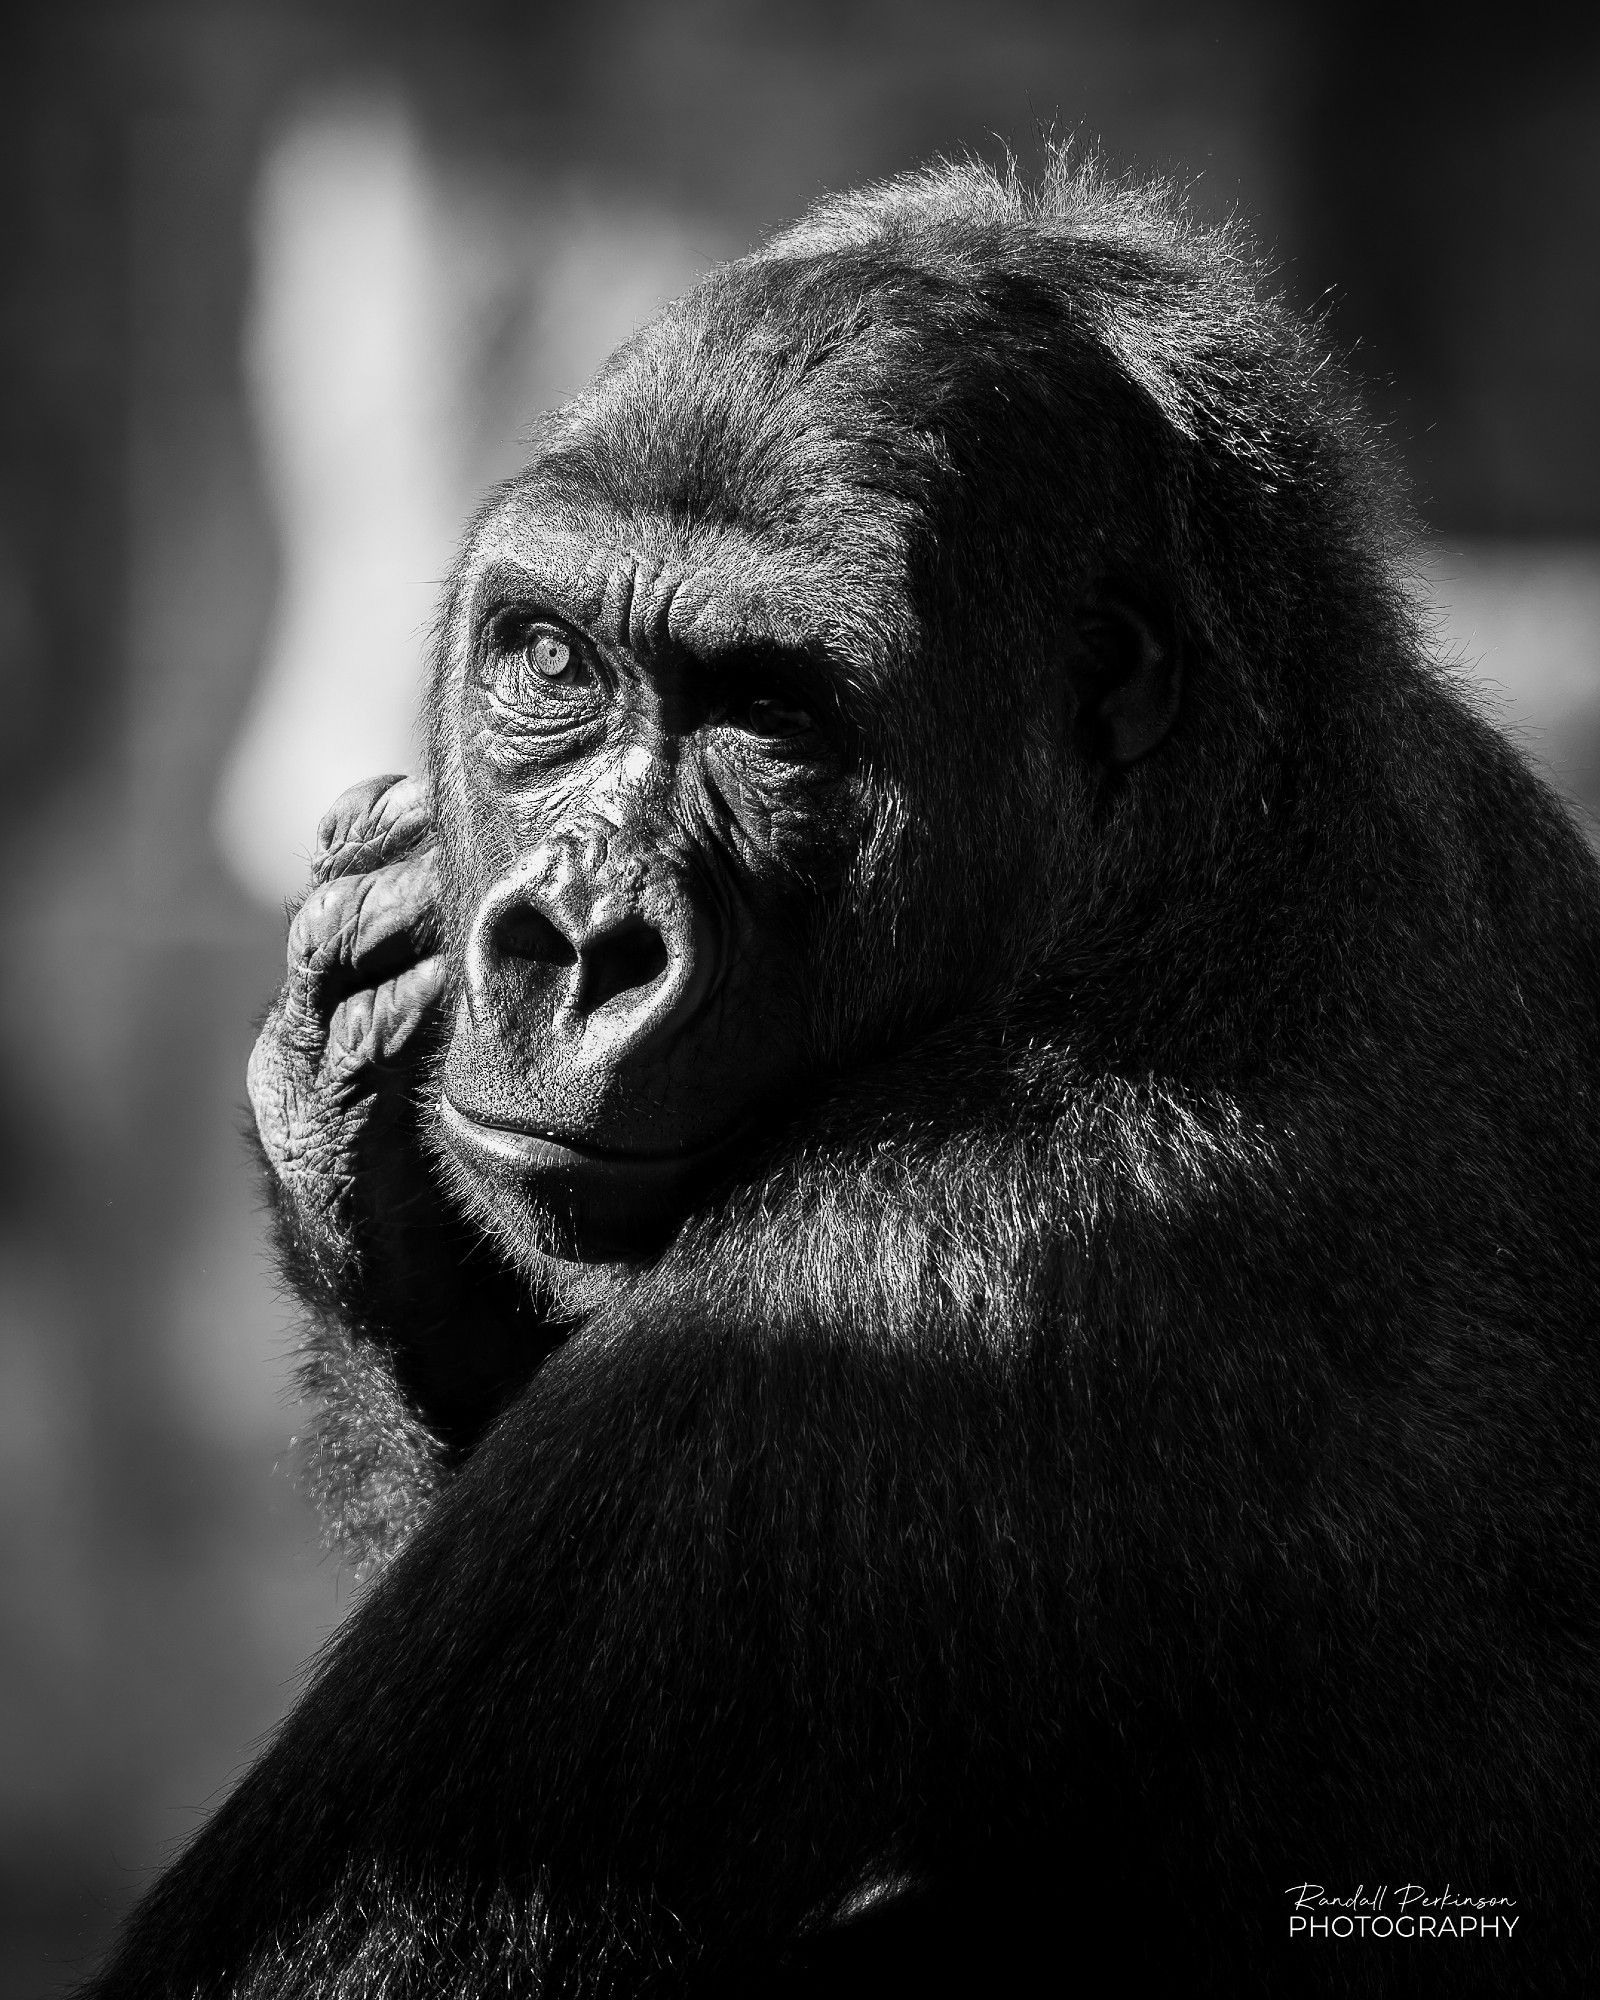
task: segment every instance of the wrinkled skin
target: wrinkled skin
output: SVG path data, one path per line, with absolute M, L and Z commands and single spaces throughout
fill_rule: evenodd
M 804 1066 L 802 991 L 809 918 L 848 866 L 861 816 L 860 786 L 837 728 L 827 673 L 798 646 L 759 648 L 721 613 L 715 560 L 691 576 L 624 551 L 641 539 L 637 526 L 605 571 L 575 577 L 538 528 L 538 490 L 517 497 L 480 538 L 460 594 L 464 634 L 444 698 L 455 703 L 454 754 L 440 776 L 456 828 L 454 926 L 464 940 L 459 987 L 441 1078 L 441 1137 L 502 1228 L 586 1258 L 648 1246 L 752 1140 L 751 1122 L 792 1090 Z M 599 522 L 591 546 L 623 541 L 626 524 Z
M 378 1216 L 414 1216 L 438 1199 L 421 1149 L 407 1141 L 418 1063 L 445 990 L 444 960 L 438 948 L 438 859 L 423 785 L 393 776 L 366 781 L 343 794 L 317 827 L 311 887 L 289 925 L 287 979 L 252 1052 L 247 1081 L 260 1135 L 278 1181 L 292 1201 L 309 1239 L 332 1266 L 357 1248 Z

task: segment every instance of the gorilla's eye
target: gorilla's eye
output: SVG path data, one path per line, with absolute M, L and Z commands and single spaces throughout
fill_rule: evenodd
M 483 674 L 492 691 L 514 706 L 540 703 L 550 690 L 569 691 L 591 687 L 597 679 L 581 637 L 567 628 L 546 620 L 531 620 L 524 614 L 507 613 L 493 623 Z
M 818 708 L 787 656 L 762 649 L 724 661 L 716 674 L 712 711 L 718 723 L 762 740 L 780 742 L 809 738 L 818 732 Z
M 816 725 L 811 711 L 793 698 L 782 695 L 760 695 L 751 697 L 735 707 L 729 718 L 737 727 L 762 738 L 779 739 L 801 736 L 810 733 Z

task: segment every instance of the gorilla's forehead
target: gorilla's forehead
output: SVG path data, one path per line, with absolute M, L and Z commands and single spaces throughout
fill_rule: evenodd
M 534 601 L 606 642 L 644 653 L 667 642 L 703 655 L 754 645 L 825 652 L 865 680 L 878 679 L 909 651 L 916 627 L 902 538 L 888 521 L 836 515 L 837 533 L 828 540 L 727 519 L 697 519 L 638 506 L 607 504 L 570 478 L 570 463 L 560 457 L 552 464 L 535 463 L 479 524 L 464 556 L 457 614 L 465 638 L 491 610 L 510 600 Z

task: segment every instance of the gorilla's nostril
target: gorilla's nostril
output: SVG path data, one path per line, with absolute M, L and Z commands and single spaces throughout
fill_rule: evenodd
M 668 967 L 668 950 L 661 932 L 648 923 L 638 922 L 605 933 L 585 942 L 582 951 L 582 976 L 578 1004 L 582 1012 L 592 1013 L 623 993 L 652 986 Z
M 577 962 L 578 952 L 561 930 L 531 906 L 523 904 L 504 911 L 494 925 L 493 940 L 496 951 L 503 957 L 527 960 L 550 966 L 569 966 Z

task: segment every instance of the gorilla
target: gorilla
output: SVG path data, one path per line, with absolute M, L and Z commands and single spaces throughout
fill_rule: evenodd
M 320 1417 L 308 1475 L 370 1580 L 278 1736 L 140 1908 L 94 1990 L 102 2000 L 990 1991 L 1372 1992 L 1557 1991 L 1595 1977 L 1600 1825 L 1600 871 L 1562 807 L 1450 683 L 1409 589 L 1407 518 L 1352 395 L 1233 235 L 1063 156 L 1037 185 L 961 163 L 837 198 L 701 283 L 621 347 L 470 525 L 437 624 L 426 780 L 376 779 L 330 811 L 250 1077 L 285 1272 L 305 1303 Z

